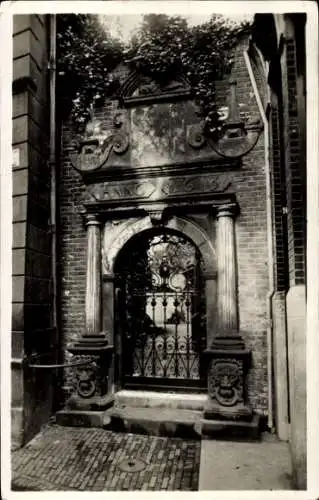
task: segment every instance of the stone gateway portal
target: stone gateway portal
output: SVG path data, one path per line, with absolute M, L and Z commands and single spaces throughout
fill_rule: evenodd
M 11 346 L 11 424 L 13 448 L 23 446 L 31 440 L 54 413 L 58 424 L 181 437 L 186 441 L 194 438 L 259 439 L 262 430 L 276 431 L 279 440 L 288 441 L 298 487 L 306 487 L 306 394 L 307 235 L 316 234 L 307 224 L 306 63 L 306 32 L 314 21 L 310 13 L 260 13 L 239 32 L 219 16 L 189 24 L 187 18 L 150 14 L 140 26 L 150 26 L 149 38 L 134 30 L 134 43 L 112 45 L 112 36 L 94 32 L 91 15 L 14 15 L 8 24 L 8 36 L 13 25 L 12 137 L 13 159 L 5 162 L 12 179 L 12 189 L 2 191 L 12 205 L 12 264 L 4 267 L 12 281 L 12 296 L 4 291 L 5 298 L 12 303 L 11 338 L 4 336 Z M 214 443 L 213 461 L 207 461 L 207 475 L 216 489 L 216 470 L 225 468 L 221 456 L 226 457 L 225 486 L 230 488 L 229 474 L 240 474 L 223 443 L 218 454 Z M 85 475 L 84 485 L 93 484 L 101 456 L 91 451 L 97 463 Z M 80 456 L 87 458 L 87 446 L 76 444 Z M 106 442 L 99 451 L 113 453 Z M 91 447 L 101 444 L 97 433 Z M 312 274 L 317 260 L 310 259 Z M 127 23 L 123 17 L 116 30 Z M 79 487 L 78 473 L 72 483 Z
M 140 233 L 131 239 L 124 247 L 117 258 L 115 274 L 117 321 L 115 334 L 121 336 L 122 373 L 120 374 L 123 387 L 153 386 L 190 387 L 205 387 L 205 378 L 201 364 L 201 352 L 206 346 L 205 302 L 204 285 L 201 269 L 202 265 L 200 253 L 192 242 L 179 233 L 166 229 L 158 230 L 154 229 Z

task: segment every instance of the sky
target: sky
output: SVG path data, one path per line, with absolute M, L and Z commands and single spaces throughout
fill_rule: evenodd
M 109 16 L 100 15 L 101 23 L 106 26 L 113 36 L 119 37 L 122 41 L 127 42 L 132 34 L 138 27 L 141 23 L 143 16 L 144 15 L 139 14 L 135 15 L 107 15 Z M 213 12 L 204 15 L 200 14 L 196 15 L 188 15 L 182 14 L 183 17 L 186 18 L 191 26 L 198 25 L 208 21 Z M 245 14 L 241 15 L 239 14 L 235 16 L 228 16 L 226 17 L 232 21 L 236 21 L 240 22 L 246 20 L 250 20 L 253 18 L 253 14 Z

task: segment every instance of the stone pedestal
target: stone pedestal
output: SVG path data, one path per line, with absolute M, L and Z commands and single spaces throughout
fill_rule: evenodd
M 74 369 L 75 387 L 75 392 L 67 402 L 66 408 L 70 409 L 85 410 L 104 410 L 113 404 L 113 400 L 108 373 L 113 353 L 113 346 L 107 344 L 107 341 L 97 341 L 97 339 L 90 341 L 83 339 L 67 349 L 75 356 L 75 360 L 84 361 Z
M 229 204 L 218 207 L 217 212 L 217 295 L 217 331 L 211 345 L 205 352 L 209 400 L 204 411 L 204 426 L 209 434 L 210 425 L 215 432 L 216 422 L 220 421 L 224 430 L 228 426 L 230 435 L 232 434 L 234 422 L 242 422 L 241 431 L 245 430 L 245 422 L 249 423 L 247 430 L 250 434 L 252 429 L 255 436 L 257 421 L 253 417 L 252 410 L 247 403 L 246 384 L 246 377 L 250 364 L 250 352 L 245 347 L 244 341 L 240 335 L 238 329 L 237 283 L 235 233 L 234 220 L 237 210 L 237 204 Z
M 235 420 L 241 419 L 246 420 L 251 420 L 252 416 L 252 411 L 247 403 L 247 399 L 245 383 L 246 376 L 249 368 L 250 358 L 250 351 L 244 349 L 240 350 L 236 349 L 220 349 L 213 346 L 205 352 L 208 368 L 207 372 L 209 400 L 204 411 L 204 418 L 210 419 Z

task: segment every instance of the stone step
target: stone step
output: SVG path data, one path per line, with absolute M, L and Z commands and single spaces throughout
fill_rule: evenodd
M 87 410 L 83 411 L 77 410 L 64 409 L 57 412 L 55 416 L 57 424 L 62 426 L 81 427 L 98 427 L 102 428 L 104 425 L 106 416 L 105 415 L 106 411 L 95 411 Z M 106 423 L 110 420 L 107 418 Z
M 155 407 L 154 408 L 144 407 L 130 407 L 126 406 L 121 408 L 117 407 L 111 408 L 105 412 L 104 422 L 105 422 L 104 428 L 117 432 L 124 432 L 160 436 L 179 437 L 187 439 L 200 439 L 200 421 L 202 417 L 202 412 L 193 410 Z M 107 418 L 109 422 L 106 424 Z
M 260 432 L 260 417 L 257 415 L 253 415 L 251 421 L 243 420 L 215 420 L 201 419 L 201 433 L 202 439 L 212 439 L 228 441 L 256 441 L 261 439 Z
M 134 434 L 146 434 L 156 436 L 180 437 L 186 439 L 217 439 L 226 441 L 230 440 L 237 441 L 254 441 L 260 439 L 259 418 L 256 414 L 250 422 L 239 420 L 232 421 L 228 420 L 211 420 L 203 419 L 203 411 L 188 410 L 172 408 L 143 408 L 126 406 L 121 408 L 117 407 L 111 408 L 105 412 L 103 428 L 117 432 L 126 432 Z
M 115 408 L 133 407 L 144 408 L 155 408 L 188 410 L 203 411 L 206 403 L 208 399 L 208 395 L 203 393 L 198 394 L 184 393 L 174 393 L 150 391 L 124 390 L 120 390 L 115 395 L 114 404 Z
M 104 421 L 104 428 L 117 432 L 124 432 L 159 436 L 180 437 L 186 439 L 211 439 L 247 441 L 256 440 L 260 439 L 259 424 L 259 417 L 255 415 L 250 422 L 237 420 L 238 421 L 220 420 L 209 420 L 203 419 L 203 412 L 186 409 L 159 408 L 133 407 L 126 406 L 121 408 L 115 407 L 111 408 L 105 412 Z

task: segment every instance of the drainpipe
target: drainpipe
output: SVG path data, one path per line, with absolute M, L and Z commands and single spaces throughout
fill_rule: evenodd
M 272 432 L 274 427 L 273 418 L 273 363 L 272 359 L 273 355 L 273 327 L 272 300 L 274 293 L 274 258 L 273 253 L 274 249 L 273 240 L 273 216 L 272 209 L 271 186 L 270 155 L 269 124 L 256 83 L 248 53 L 247 51 L 243 51 L 246 65 L 257 103 L 264 127 L 264 140 L 265 162 L 266 192 L 267 216 L 267 238 L 269 281 L 269 290 L 267 294 L 267 356 L 268 390 L 268 427 Z M 268 89 L 268 97 L 267 101 L 270 102 Z
M 57 275 L 56 271 L 57 261 L 56 236 L 56 114 L 55 116 L 56 110 L 56 15 L 50 15 L 50 50 L 48 66 L 49 72 L 49 81 L 50 123 L 49 143 L 50 151 L 50 159 L 49 159 L 51 178 L 50 203 L 51 246 L 52 268 L 51 270 L 52 276 L 53 297 L 52 312 L 52 325 L 56 330 L 56 340 L 58 340 L 57 302 Z

